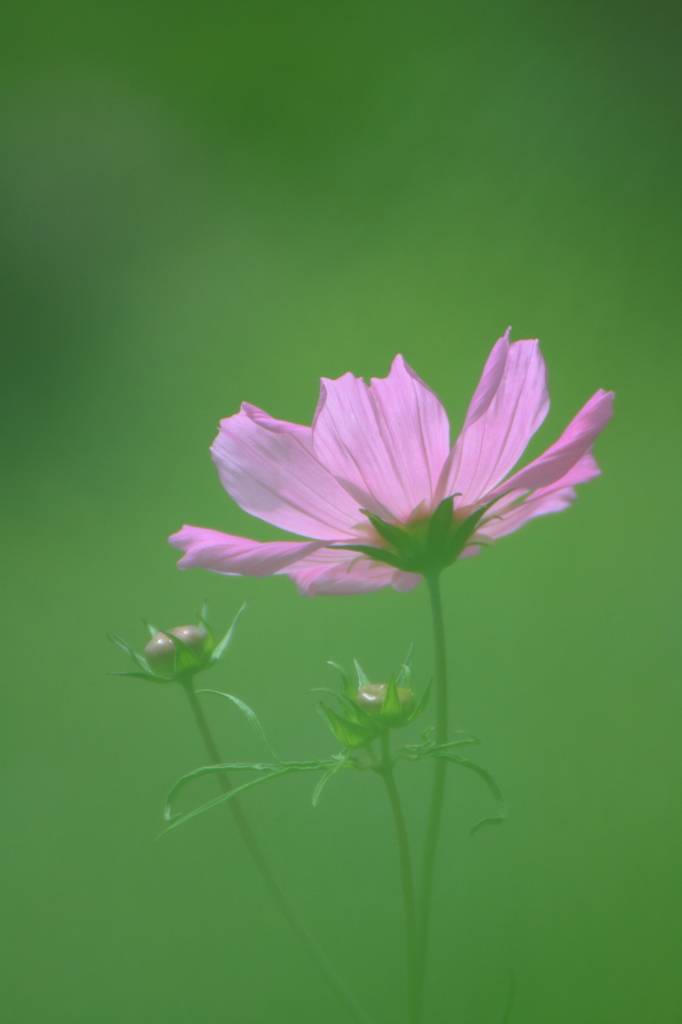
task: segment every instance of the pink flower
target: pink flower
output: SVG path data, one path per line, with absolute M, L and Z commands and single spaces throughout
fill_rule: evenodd
M 185 552 L 180 568 L 201 567 L 224 574 L 259 576 L 285 574 L 293 578 L 304 595 L 369 592 L 391 584 L 399 592 L 414 588 L 424 572 L 439 571 L 456 558 L 477 554 L 481 546 L 514 531 L 533 517 L 563 510 L 576 498 L 574 485 L 592 480 L 600 471 L 591 453 L 592 443 L 612 415 L 613 392 L 597 391 L 551 447 L 526 467 L 508 476 L 549 410 L 545 363 L 536 340 L 509 343 L 509 330 L 493 347 L 471 402 L 461 434 L 451 448 L 447 415 L 436 395 L 398 354 L 387 378 L 373 379 L 370 385 L 348 373 L 336 380 L 322 379 L 320 397 L 312 428 L 275 419 L 245 402 L 239 413 L 223 420 L 211 452 L 225 490 L 245 511 L 307 540 L 264 543 L 188 525 L 169 538 L 171 544 Z

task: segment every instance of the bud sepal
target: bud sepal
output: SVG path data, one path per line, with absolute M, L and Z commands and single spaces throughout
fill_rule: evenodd
M 221 657 L 231 642 L 236 624 L 246 605 L 244 604 L 239 610 L 224 637 L 216 644 L 213 632 L 207 620 L 207 608 L 205 604 L 198 616 L 198 624 L 174 627 L 168 630 L 160 630 L 152 624 L 145 622 L 151 637 L 144 649 L 144 654 L 137 653 L 120 637 L 109 634 L 111 641 L 129 656 L 136 666 L 136 672 L 113 672 L 108 674 L 138 678 L 160 684 L 174 682 L 186 683 L 199 673 L 211 668 Z
M 358 683 L 353 682 L 342 667 L 333 662 L 328 663 L 340 672 L 343 694 L 322 687 L 312 692 L 327 692 L 339 702 L 341 713 L 321 702 L 319 706 L 321 712 L 338 741 L 346 748 L 352 750 L 367 746 L 377 739 L 388 729 L 401 728 L 411 723 L 425 711 L 430 693 L 430 683 L 418 702 L 415 697 L 411 668 L 412 648 L 396 676 L 392 674 L 388 683 L 371 683 L 358 661 L 354 662 Z

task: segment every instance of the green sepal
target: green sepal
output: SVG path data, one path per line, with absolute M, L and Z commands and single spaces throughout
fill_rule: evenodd
M 380 536 L 395 548 L 400 555 L 408 557 L 416 553 L 417 549 L 415 542 L 405 530 L 383 520 L 374 514 L 364 509 L 359 510 L 368 518 L 375 529 Z
M 334 698 L 339 703 L 347 718 L 352 721 L 365 726 L 371 727 L 373 721 L 364 709 L 358 704 L 357 700 L 344 694 L 340 694 L 326 687 L 318 687 L 310 690 L 311 693 L 324 693 Z
M 381 712 L 379 717 L 380 721 L 386 725 L 399 722 L 404 716 L 403 710 L 397 690 L 395 676 L 391 675 L 387 686 L 385 699 L 381 707 Z
M 247 606 L 245 601 L 236 614 L 227 632 L 220 642 L 215 647 L 212 651 L 210 659 L 211 664 L 220 659 L 231 642 L 236 625 L 241 615 Z
M 143 619 L 141 620 L 145 626 L 146 626 L 150 634 L 151 638 L 155 637 L 159 631 L 157 627 Z
M 362 747 L 374 736 L 375 730 L 371 730 L 365 726 L 341 716 L 321 702 L 319 706 L 337 740 L 345 747 L 355 749 Z
M 476 510 L 465 519 L 461 523 L 452 536 L 447 546 L 446 563 L 448 565 L 455 561 L 459 556 L 467 545 L 467 543 L 474 533 L 480 521 L 485 514 L 496 502 L 500 500 L 500 496 Z
M 396 685 L 405 687 L 414 692 L 415 687 L 411 667 L 411 663 L 405 662 L 401 666 L 396 679 Z M 411 656 L 411 649 L 409 653 Z
M 175 661 L 173 671 L 173 677 L 192 675 L 201 669 L 201 661 L 190 647 L 180 638 L 169 632 L 162 630 L 163 635 L 167 636 L 172 641 L 175 648 Z
M 393 547 L 393 551 L 366 545 L 340 545 L 340 549 L 356 551 L 375 561 L 379 561 L 405 572 L 428 575 L 439 572 L 457 559 L 469 542 L 482 518 L 501 496 L 474 511 L 458 524 L 454 514 L 454 494 L 442 500 L 428 520 L 417 521 L 402 529 L 388 523 L 366 510 L 362 510 L 378 534 Z
M 453 526 L 453 506 L 454 496 L 449 496 L 441 501 L 432 515 L 429 521 L 427 533 L 427 547 L 431 550 L 443 550 L 451 534 Z
M 133 660 L 134 663 L 140 668 L 142 672 L 156 678 L 162 678 L 157 676 L 151 670 L 145 658 L 132 650 L 128 644 L 119 637 L 113 634 L 108 634 L 110 640 Z
M 204 601 L 200 610 L 197 612 L 199 620 L 200 625 L 206 627 L 208 624 L 208 603 Z
M 399 556 L 384 549 L 374 547 L 366 545 L 333 545 L 332 550 L 346 550 L 355 551 L 365 555 L 375 561 L 383 562 L 395 568 L 402 569 L 404 564 L 404 559 Z
M 345 695 L 353 700 L 357 693 L 358 688 L 346 674 L 343 668 L 335 662 L 329 661 L 327 664 L 337 669 L 341 675 L 342 685 Z
M 365 687 L 372 684 L 364 671 L 358 661 L 354 659 L 354 664 L 356 671 L 358 679 L 358 684 L 359 688 Z
M 106 674 L 110 676 L 131 677 L 142 679 L 156 683 L 163 684 L 174 682 L 174 679 L 157 676 L 151 673 L 137 672 L 107 672 Z
M 424 713 L 428 705 L 432 689 L 433 679 L 429 681 L 429 682 L 424 692 L 415 707 L 413 711 L 407 720 L 406 725 L 414 721 Z
M 202 668 L 209 668 L 212 661 L 212 657 L 215 647 L 215 639 L 213 631 L 207 619 L 208 613 L 208 603 L 204 601 L 201 609 L 197 611 L 198 625 L 203 628 L 206 634 L 206 639 L 201 657 Z

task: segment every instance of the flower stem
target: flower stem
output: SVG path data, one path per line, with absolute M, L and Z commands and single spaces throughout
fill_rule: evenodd
M 418 1000 L 419 1013 L 423 1002 L 424 986 L 426 972 L 429 930 L 434 869 L 445 787 L 447 762 L 436 758 L 435 763 L 430 806 L 424 846 L 420 893 Z M 439 573 L 425 576 L 429 591 L 433 623 L 435 667 L 436 715 L 435 739 L 439 745 L 448 741 L 448 705 L 446 649 Z
M 338 975 L 285 896 L 271 872 L 237 797 L 229 801 L 232 815 L 248 852 L 268 890 L 290 928 L 297 937 L 327 983 L 353 1019 L 361 1024 L 374 1024 L 370 1018 Z M 190 678 L 182 684 L 207 752 L 211 765 L 223 763 Z M 220 774 L 216 777 L 223 792 L 227 792 L 232 788 L 227 774 Z
M 408 1014 L 409 1024 L 417 1024 L 419 1013 L 419 953 L 416 910 L 410 852 L 404 816 L 398 791 L 393 772 L 393 764 L 391 759 L 389 731 L 385 730 L 381 736 L 382 765 L 380 771 L 385 784 L 395 824 L 399 855 L 406 933 Z

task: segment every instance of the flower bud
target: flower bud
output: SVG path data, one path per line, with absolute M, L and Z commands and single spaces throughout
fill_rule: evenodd
M 158 632 L 147 644 L 144 649 L 144 655 L 153 671 L 163 675 L 172 675 L 175 666 L 176 648 L 171 638 L 166 633 Z M 199 660 L 203 652 L 207 637 L 206 631 L 201 626 L 188 625 L 171 628 L 168 632 L 182 641 L 195 655 Z
M 374 718 L 378 718 L 381 714 L 385 702 L 388 689 L 388 685 L 384 683 L 373 683 L 359 688 L 356 695 L 356 700 L 361 707 Z M 392 724 L 398 724 L 408 717 L 414 709 L 415 703 L 415 697 L 411 690 L 397 685 L 396 690 L 401 708 L 401 714 L 394 719 Z

